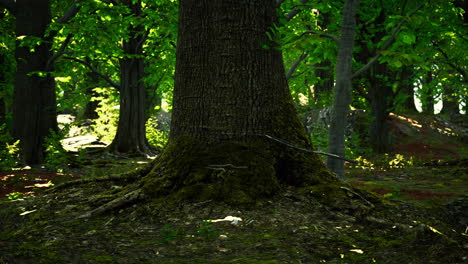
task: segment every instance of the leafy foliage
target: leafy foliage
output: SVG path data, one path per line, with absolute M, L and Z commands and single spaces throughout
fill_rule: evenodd
M 69 161 L 68 156 L 66 150 L 64 150 L 62 146 L 61 141 L 64 137 L 65 133 L 61 132 L 56 132 L 51 130 L 49 135 L 46 139 L 44 143 L 46 150 L 46 155 L 45 162 L 47 166 L 52 169 L 58 169 L 68 165 Z
M 100 96 L 91 98 L 92 100 L 96 100 L 100 103 L 96 111 L 97 111 L 99 118 L 93 121 L 96 122 L 92 125 L 93 129 L 93 133 L 98 137 L 104 142 L 108 143 L 112 142 L 116 132 L 119 115 L 118 95 L 115 90 L 111 89 L 99 88 L 94 88 Z
M 19 149 L 19 141 L 13 141 L 13 139 L 7 131 L 6 126 L 5 124 L 0 124 L 0 170 L 8 170 L 12 168 L 16 165 L 17 157 Z

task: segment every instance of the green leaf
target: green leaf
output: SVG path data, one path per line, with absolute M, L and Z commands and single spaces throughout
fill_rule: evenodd
M 408 33 L 402 33 L 401 38 L 401 39 L 404 43 L 409 45 L 415 43 L 416 41 L 416 36 L 414 34 L 410 33 L 406 32 Z

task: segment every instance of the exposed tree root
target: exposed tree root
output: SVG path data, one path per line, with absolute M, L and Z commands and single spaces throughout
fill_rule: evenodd
M 137 184 L 130 188 L 125 195 L 119 197 L 97 208 L 87 212 L 79 216 L 78 218 L 86 218 L 93 217 L 104 214 L 104 213 L 133 204 L 141 200 L 145 197 L 139 184 Z
M 117 181 L 132 180 L 136 180 L 142 177 L 151 171 L 152 167 L 152 162 L 142 167 L 129 172 L 125 172 L 125 173 L 107 176 L 96 178 L 82 179 L 65 182 L 53 187 L 50 191 L 54 192 L 54 191 L 73 186 L 89 183 L 94 182 Z

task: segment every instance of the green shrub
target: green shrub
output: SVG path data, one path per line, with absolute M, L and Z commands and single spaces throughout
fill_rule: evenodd
M 11 136 L 8 132 L 5 123 L 0 126 L 0 170 L 9 170 L 17 164 L 17 160 L 19 151 L 19 140 L 13 142 L 13 138 Z
M 164 147 L 168 140 L 169 134 L 167 131 L 162 130 L 158 129 L 157 120 L 152 118 L 151 118 L 147 121 L 146 126 L 146 133 L 147 139 L 150 145 L 160 148 Z

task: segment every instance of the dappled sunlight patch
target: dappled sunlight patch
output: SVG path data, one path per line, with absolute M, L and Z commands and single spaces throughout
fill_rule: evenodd
M 388 114 L 392 117 L 401 121 L 404 121 L 405 123 L 410 125 L 416 128 L 422 128 L 422 124 L 416 120 L 411 118 L 400 115 L 393 113 Z
M 83 175 L 75 174 L 71 174 L 59 173 L 51 171 L 27 169 L 22 169 L 20 170 L 4 171 L 0 171 L 0 199 L 7 197 L 12 197 L 10 194 L 20 193 L 24 195 L 33 195 L 38 193 L 45 189 L 52 187 L 56 183 L 61 182 L 72 179 L 79 178 Z

